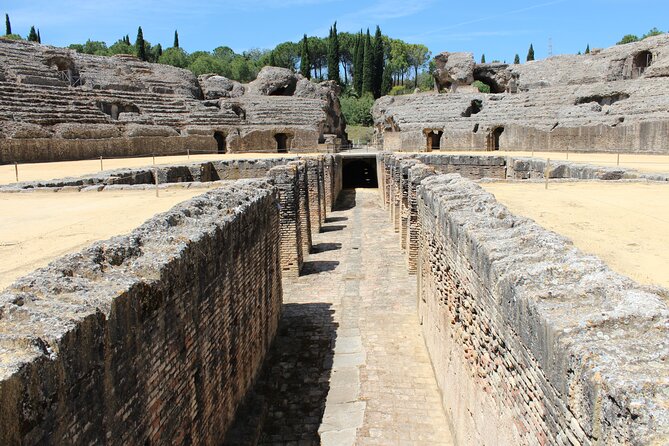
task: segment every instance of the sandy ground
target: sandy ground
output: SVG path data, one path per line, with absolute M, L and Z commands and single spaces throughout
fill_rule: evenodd
M 583 251 L 599 256 L 615 271 L 628 276 L 641 283 L 659 285 L 669 288 L 669 184 L 649 183 L 582 182 L 578 183 L 551 183 L 547 191 L 541 183 L 488 183 L 480 185 L 493 194 L 514 213 L 531 218 L 543 226 L 569 238 Z
M 190 189 L 170 188 L 161 190 L 159 199 L 155 195 L 155 190 L 86 192 L 57 192 L 5 193 L 0 195 L 0 276 L 0 291 L 20 277 L 64 254 L 74 252 L 94 242 L 129 232 L 155 214 L 165 211 L 180 202 L 207 191 L 203 188 Z
M 122 168 L 153 166 L 153 157 L 107 159 L 103 159 L 102 168 L 99 160 L 70 161 L 46 163 L 18 164 L 19 176 L 19 181 L 26 181 L 47 180 L 91 174 L 104 170 Z M 197 155 L 163 156 L 154 158 L 157 165 L 176 164 L 182 164 L 190 162 L 196 162 L 231 159 L 268 158 L 287 157 L 298 156 L 294 154 L 261 153 L 246 153 L 242 154 L 229 154 L 221 155 L 215 154 Z M 15 165 L 0 165 L 0 184 L 7 184 L 16 182 L 16 176 Z

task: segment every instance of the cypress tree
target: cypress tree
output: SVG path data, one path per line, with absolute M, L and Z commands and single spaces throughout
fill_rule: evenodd
M 309 80 L 311 77 L 311 72 L 310 70 L 311 66 L 308 45 L 308 41 L 307 36 L 308 35 L 304 34 L 301 50 L 300 73 Z
M 354 64 L 354 86 L 358 96 L 362 96 L 363 77 L 364 55 L 364 35 L 362 29 L 358 34 L 356 41 L 356 50 Z
M 126 35 L 125 38 L 125 40 L 124 40 L 126 44 L 130 46 L 131 44 L 129 37 L 129 35 Z
M 38 37 L 34 26 L 31 26 L 27 41 L 36 42 L 38 41 Z
M 383 96 L 388 95 L 392 88 L 393 81 L 392 76 L 391 70 L 386 67 L 385 67 L 383 71 L 383 77 L 381 89 L 381 96 Z
M 589 44 L 588 44 L 585 51 L 585 54 L 590 54 L 590 48 Z
M 520 58 L 518 54 L 516 54 L 514 60 L 514 64 L 520 64 Z
M 528 51 L 527 58 L 526 60 L 529 61 L 533 61 L 535 60 L 535 56 L 534 52 L 533 45 L 531 44 Z
M 337 32 L 336 21 L 330 31 L 330 36 L 328 42 L 328 56 L 327 60 L 328 72 L 328 80 L 332 80 L 339 84 L 341 83 L 339 71 L 339 66 L 341 58 L 340 55 L 339 42 Z
M 145 61 L 147 60 L 146 50 L 145 43 L 143 36 L 143 32 L 141 26 L 138 29 L 137 37 L 136 40 L 135 45 L 137 53 L 137 56 L 140 60 Z
M 10 18 L 9 17 L 7 13 L 6 16 L 6 35 L 8 35 L 12 34 Z
M 363 62 L 363 72 L 362 93 L 373 93 L 373 61 L 374 57 L 372 47 L 371 36 L 368 28 L 366 35 L 364 39 Z
M 179 48 L 179 39 L 178 32 L 176 29 L 174 35 L 174 40 L 173 47 L 175 48 Z
M 374 97 L 376 98 L 380 97 L 382 93 L 382 89 L 384 65 L 384 45 L 381 30 L 377 24 L 373 45 L 374 53 L 373 68 L 374 72 L 373 89 Z
M 482 54 L 481 59 L 481 63 L 483 63 L 481 64 L 486 63 L 485 54 Z
M 39 28 L 37 31 L 37 42 L 41 44 L 41 36 Z

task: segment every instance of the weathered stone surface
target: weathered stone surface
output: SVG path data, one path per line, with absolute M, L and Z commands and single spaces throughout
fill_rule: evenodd
M 238 97 L 244 94 L 245 90 L 242 84 L 238 82 L 219 75 L 211 74 L 206 74 L 198 77 L 198 81 L 203 93 L 204 99 L 218 99 L 224 97 L 228 97 L 233 98 Z
M 664 137 L 669 131 L 668 97 L 669 36 L 663 35 L 626 45 L 620 45 L 587 55 L 564 55 L 518 65 L 478 65 L 472 68 L 473 77 L 489 84 L 494 94 L 484 94 L 461 91 L 441 94 L 430 93 L 380 98 L 372 109 L 376 128 L 387 150 L 402 151 L 430 151 L 432 146 L 427 143 L 428 132 L 435 130 L 444 132 L 439 144 L 441 149 L 514 150 L 556 151 L 561 150 L 669 153 L 669 139 Z M 445 67 L 440 73 L 446 83 L 454 81 Z M 460 78 L 463 84 L 473 79 L 464 75 L 470 71 L 462 69 Z
M 194 443 L 205 444 L 220 442 L 233 418 L 235 410 L 258 371 L 278 325 L 282 296 L 279 263 L 279 218 L 274 189 L 264 181 L 241 180 L 195 198 L 149 220 L 127 236 L 116 237 L 56 261 L 19 280 L 0 295 L 0 444 L 134 444 L 183 443 L 187 437 Z
M 434 57 L 435 68 L 434 73 L 435 82 L 438 90 L 446 89 L 447 90 L 456 91 L 458 86 L 469 86 L 474 80 L 474 70 L 475 64 L 472 53 L 455 53 L 443 52 Z
M 189 71 L 165 65 L 142 62 L 131 56 L 102 57 L 76 53 L 68 49 L 56 48 L 29 42 L 0 39 L 0 137 L 0 163 L 46 161 L 93 158 L 97 156 L 132 156 L 140 154 L 172 154 L 195 150 L 207 152 L 333 152 L 348 140 L 337 94 L 339 87 L 329 82 L 315 84 L 285 69 L 268 67 L 261 72 L 257 80 L 246 86 L 220 76 L 206 75 L 197 78 Z M 14 122 L 40 127 L 17 131 Z M 66 133 L 53 132 L 52 127 L 62 125 L 70 126 Z M 116 126 L 119 133 L 100 130 Z

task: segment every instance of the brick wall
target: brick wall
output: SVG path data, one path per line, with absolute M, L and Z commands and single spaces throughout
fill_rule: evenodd
M 577 251 L 567 240 L 536 225 L 532 220 L 514 216 L 474 183 L 455 175 L 436 175 L 424 179 L 418 189 L 420 235 L 418 249 L 419 318 L 457 444 L 512 445 L 666 444 L 669 440 L 669 396 L 665 393 L 669 366 L 662 358 L 669 332 L 669 308 L 662 297 L 609 270 L 600 260 Z
M 298 169 L 298 165 L 290 164 L 285 166 L 279 166 L 271 169 L 268 175 L 278 191 L 280 215 L 280 250 L 282 278 L 294 278 L 298 277 L 303 263 L 302 220 L 300 213 L 300 187 Z
M 60 259 L 18 281 L 0 296 L 0 444 L 215 444 L 221 441 L 239 403 L 252 382 L 277 329 L 282 294 L 279 248 L 279 217 L 276 193 L 267 182 L 243 180 L 199 196 L 155 217 L 128 235 L 117 237 Z

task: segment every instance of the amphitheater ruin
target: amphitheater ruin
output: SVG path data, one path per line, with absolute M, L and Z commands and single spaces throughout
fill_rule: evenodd
M 664 229 L 669 221 L 668 37 L 661 36 L 580 56 L 559 56 L 522 65 L 476 64 L 467 52 L 437 55 L 436 92 L 379 98 L 374 107 L 376 137 L 383 150 L 341 150 L 348 140 L 335 83 L 314 83 L 283 69 L 267 67 L 247 86 L 213 75 L 196 77 L 184 70 L 123 57 L 95 57 L 43 45 L 0 39 L 0 402 L 0 445 L 84 444 L 369 445 L 669 445 L 669 237 Z M 483 78 L 493 89 L 488 95 L 473 91 L 470 84 Z

